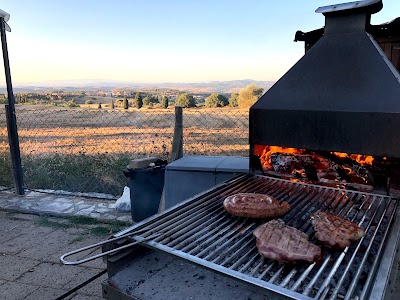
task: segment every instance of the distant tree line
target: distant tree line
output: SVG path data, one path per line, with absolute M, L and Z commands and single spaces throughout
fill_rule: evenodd
M 204 106 L 210 108 L 227 107 L 225 106 L 244 108 L 248 108 L 258 100 L 262 95 L 264 90 L 260 87 L 253 84 L 250 84 L 238 92 L 232 92 L 229 98 L 225 95 L 220 93 L 213 93 L 205 99 Z M 142 92 L 136 92 L 134 98 L 129 100 L 125 95 L 123 99 L 118 101 L 123 102 L 119 105 L 125 109 L 132 107 L 139 109 L 145 106 L 153 107 L 157 105 L 162 108 L 168 108 L 170 101 L 166 95 L 162 96 L 160 102 L 160 96 L 157 94 Z M 180 93 L 174 102 L 175 105 L 184 107 L 185 108 L 191 108 L 199 106 L 196 99 L 192 93 Z M 126 94 L 133 95 L 133 91 L 130 91 Z
M 175 100 L 173 104 L 187 108 L 195 107 L 203 105 L 208 108 L 231 107 L 248 108 L 258 100 L 263 95 L 263 88 L 250 84 L 238 92 L 234 92 L 229 95 L 220 93 L 213 93 L 204 99 L 205 94 L 180 93 Z M 86 101 L 80 99 L 80 103 L 91 104 L 97 104 L 100 110 L 103 104 L 94 96 L 87 96 L 84 91 L 73 92 L 53 91 L 54 92 L 36 93 L 19 93 L 15 94 L 16 103 L 25 104 L 42 104 L 73 107 L 78 107 L 79 105 L 76 100 L 85 97 Z M 124 92 L 125 96 L 121 98 L 113 100 L 106 106 L 112 109 L 116 107 L 122 108 L 126 110 L 132 107 L 140 109 L 144 106 L 153 107 L 168 108 L 171 103 L 171 101 L 164 91 L 159 93 L 156 89 L 155 92 L 149 92 L 137 91 L 136 93 L 131 92 Z M 6 98 L 5 99 L 0 101 L 5 102 Z
M 75 92 L 71 92 L 65 93 L 61 91 L 56 92 L 38 93 L 18 93 L 14 94 L 15 103 L 20 104 L 39 104 L 59 106 L 72 107 L 79 107 L 76 101 L 76 97 L 80 97 L 82 92 L 77 93 Z

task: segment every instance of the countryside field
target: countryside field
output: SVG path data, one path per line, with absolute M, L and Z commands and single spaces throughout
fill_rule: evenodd
M 59 189 L 75 192 L 95 192 L 119 195 L 126 183 L 122 171 L 131 159 L 150 156 L 157 156 L 168 160 L 170 155 L 174 126 L 174 106 L 167 109 L 143 109 L 139 110 L 132 108 L 128 110 L 85 108 L 73 108 L 31 105 L 17 105 L 16 111 L 25 184 L 30 189 Z M 248 111 L 232 108 L 208 109 L 200 108 L 184 109 L 183 111 L 184 140 L 183 149 L 185 155 L 229 155 L 248 156 Z M 5 114 L 0 114 L 0 155 L 1 161 L 0 186 L 12 186 L 11 165 L 9 159 Z

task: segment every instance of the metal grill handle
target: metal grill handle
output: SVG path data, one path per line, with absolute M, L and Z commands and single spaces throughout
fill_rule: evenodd
M 77 265 L 105 256 L 122 250 L 152 239 L 161 235 L 161 233 L 156 233 L 149 236 L 138 241 L 133 242 L 129 244 L 121 246 L 117 248 L 79 260 L 75 261 L 69 261 L 65 260 L 66 257 L 94 248 L 101 246 L 105 244 L 119 240 L 128 237 L 132 237 L 132 233 L 107 240 L 81 248 L 68 252 L 64 254 L 60 257 L 60 261 L 65 265 Z

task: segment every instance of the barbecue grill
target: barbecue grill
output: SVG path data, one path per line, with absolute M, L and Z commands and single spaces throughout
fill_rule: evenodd
M 131 234 L 129 241 L 142 241 L 145 246 L 171 254 L 193 263 L 257 286 L 284 297 L 296 299 L 335 299 L 343 297 L 347 299 L 365 299 L 369 297 L 376 300 L 387 290 L 389 277 L 399 236 L 400 224 L 397 201 L 388 196 L 301 183 L 266 176 L 246 174 L 228 181 L 198 196 L 188 200 L 164 212 L 121 232 L 119 235 Z M 258 254 L 252 232 L 264 221 L 245 218 L 237 218 L 224 211 L 222 201 L 228 195 L 240 192 L 249 192 L 266 193 L 291 204 L 292 208 L 282 219 L 289 225 L 296 227 L 309 235 L 315 243 L 310 217 L 315 210 L 328 210 L 356 223 L 365 230 L 366 234 L 360 242 L 341 252 L 324 250 L 323 261 L 311 264 L 289 265 L 267 260 Z M 148 240 L 146 239 L 156 233 L 160 235 Z
M 179 258 L 185 262 L 233 279 L 246 286 L 256 287 L 266 297 L 294 299 L 390 299 L 397 268 L 394 264 L 397 258 L 400 235 L 400 211 L 398 207 L 400 140 L 396 127 L 400 124 L 400 75 L 371 36 L 365 30 L 369 27 L 370 15 L 382 9 L 382 0 L 369 0 L 324 7 L 317 9 L 326 16 L 325 33 L 297 64 L 290 70 L 250 108 L 249 138 L 250 142 L 250 172 L 233 178 L 147 219 L 115 235 L 115 239 L 103 246 L 103 252 L 118 251 L 107 256 L 108 278 L 103 284 L 103 294 L 105 298 L 138 299 L 133 290 L 140 283 L 122 283 L 121 274 L 138 273 L 133 271 L 138 257 L 146 257 L 142 250 L 147 248 Z M 311 242 L 318 243 L 309 217 L 318 210 L 328 211 L 358 224 L 367 233 L 360 241 L 340 251 L 323 248 L 323 260 L 310 264 L 282 264 L 262 257 L 257 250 L 253 230 L 266 221 L 235 217 L 225 211 L 222 204 L 226 196 L 243 192 L 268 194 L 291 205 L 289 212 L 282 218 L 285 223 L 307 233 Z M 335 170 L 337 177 L 328 180 L 323 166 Z M 288 147 L 301 157 L 286 159 Z M 354 158 L 357 153 L 363 157 L 363 164 L 358 164 Z M 278 165 L 266 166 L 266 161 L 274 161 Z M 281 166 L 288 161 L 290 166 Z M 137 246 L 127 248 L 130 243 Z

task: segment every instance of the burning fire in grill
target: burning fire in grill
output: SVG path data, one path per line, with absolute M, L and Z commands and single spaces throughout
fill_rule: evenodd
M 350 158 L 353 160 L 354 160 L 363 166 L 366 165 L 372 165 L 373 160 L 374 162 L 374 157 L 372 156 L 363 155 L 359 154 L 350 154 L 338 152 L 330 152 L 333 154 L 339 157 L 344 158 Z
M 333 152 L 311 151 L 306 149 L 260 145 L 254 145 L 253 154 L 259 157 L 263 169 L 268 173 L 276 173 L 296 181 L 327 183 L 340 184 L 351 183 L 361 185 L 373 185 L 372 166 L 374 161 L 374 157 L 360 154 L 352 154 L 337 152 Z
M 316 154 L 312 152 L 305 149 L 285 147 L 273 146 L 255 145 L 254 150 L 254 154 L 260 157 L 263 162 L 263 166 L 266 167 L 271 163 L 270 158 L 271 154 L 277 153 L 293 155 L 298 155 L 310 153 Z M 361 165 L 371 165 L 374 160 L 374 157 L 360 154 L 351 154 L 339 152 L 329 152 L 332 154 L 340 158 L 349 158 L 355 161 Z

